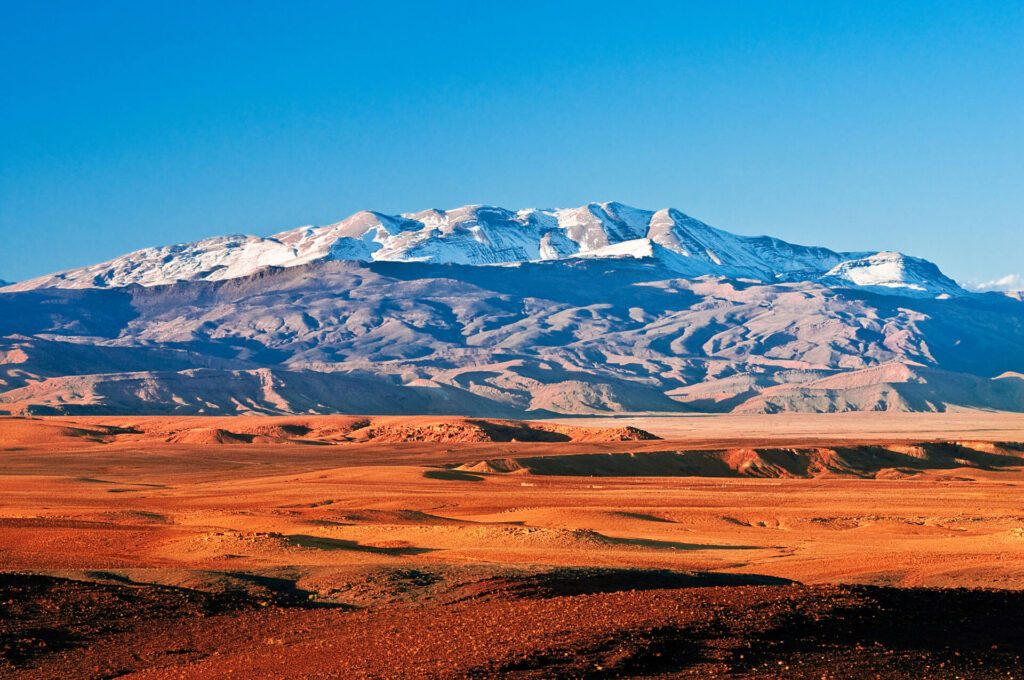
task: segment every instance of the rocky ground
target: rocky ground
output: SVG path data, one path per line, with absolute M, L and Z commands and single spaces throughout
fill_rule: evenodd
M 875 415 L 869 423 L 849 418 L 609 421 L 607 429 L 456 419 L 145 419 L 127 418 L 0 420 L 0 675 L 7 677 L 531 677 L 1021 677 L 1024 645 L 1024 471 L 1016 423 L 992 417 L 928 419 Z M 631 422 L 664 437 L 627 439 Z M 401 442 L 356 435 L 374 427 Z
M 1019 592 L 853 586 L 740 585 L 722 586 L 660 581 L 658 576 L 624 570 L 607 574 L 562 572 L 530 578 L 510 578 L 460 599 L 353 610 L 346 607 L 323 607 L 283 592 L 266 599 L 228 593 L 213 595 L 166 587 L 102 584 L 10 573 L 0 579 L 0 597 L 9 610 L 0 628 L 3 674 L 25 678 L 104 677 L 454 677 L 777 677 L 806 678 L 945 677 L 995 678 L 1018 677 L 1024 670 L 1024 622 L 1019 615 L 1024 599 Z

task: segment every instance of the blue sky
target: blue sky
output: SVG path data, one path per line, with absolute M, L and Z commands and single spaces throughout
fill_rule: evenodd
M 896 249 L 932 259 L 954 278 L 983 281 L 1024 272 L 1024 3 L 1012 2 L 601 3 L 592 2 L 43 2 L 0 2 L 0 278 L 15 279 L 99 261 L 137 248 L 236 232 L 266 234 L 303 224 L 332 222 L 363 208 L 394 212 L 476 203 L 552 207 L 609 199 L 648 208 L 673 206 L 724 229 L 849 250 Z

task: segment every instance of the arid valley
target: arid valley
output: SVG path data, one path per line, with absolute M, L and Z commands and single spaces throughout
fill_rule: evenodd
M 637 678 L 760 680 L 1024 680 L 1024 2 L 386 2 L 67 2 L 0 1 L 0 516 L 0 680 L 519 680 Z
M 444 417 L 16 417 L 0 419 L 0 598 L 9 612 L 0 623 L 4 676 L 62 678 L 70 667 L 88 677 L 433 677 L 506 675 L 526 677 L 627 675 L 710 677 L 1020 677 L 1024 647 L 1024 443 L 1024 415 L 966 411 L 941 414 L 814 414 L 585 418 L 524 422 Z

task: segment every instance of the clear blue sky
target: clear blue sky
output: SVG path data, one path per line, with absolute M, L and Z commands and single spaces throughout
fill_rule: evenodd
M 133 249 L 233 232 L 265 234 L 304 224 L 331 222 L 364 208 L 395 212 L 484 202 L 509 207 L 578 205 L 591 200 L 615 200 L 647 208 L 674 206 L 723 229 L 845 249 L 898 249 L 934 260 L 956 278 L 986 280 L 1024 270 L 1024 2 L 1003 2 L 414 2 L 60 2 L 0 0 L 0 278 L 15 279 L 105 259 Z

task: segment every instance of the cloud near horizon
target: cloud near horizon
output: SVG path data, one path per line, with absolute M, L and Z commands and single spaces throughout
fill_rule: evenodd
M 1024 275 L 1013 273 L 991 280 L 982 282 L 970 281 L 965 284 L 965 287 L 971 290 L 980 292 L 997 291 L 1019 291 L 1024 290 Z

